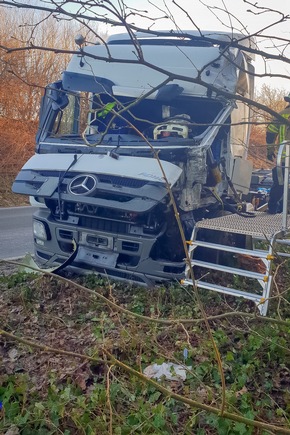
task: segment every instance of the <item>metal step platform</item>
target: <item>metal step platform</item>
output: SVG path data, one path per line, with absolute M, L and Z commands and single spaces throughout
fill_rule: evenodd
M 276 234 L 283 233 L 282 227 L 283 213 L 277 214 L 269 214 L 265 212 L 255 212 L 255 217 L 246 217 L 236 214 L 227 215 L 212 219 L 207 219 L 197 222 L 196 227 L 201 228 L 221 231 L 247 235 L 257 238 L 264 238 L 271 239 Z M 290 228 L 290 217 L 288 214 L 287 219 L 287 228 Z
M 282 153 L 286 150 L 283 205 L 283 212 L 279 214 L 269 214 L 265 212 L 255 212 L 253 217 L 247 217 L 237 214 L 230 214 L 215 218 L 202 220 L 196 223 L 191 238 L 188 242 L 189 248 L 188 252 L 190 260 L 186 266 L 185 273 L 185 278 L 182 282 L 183 285 L 193 285 L 199 288 L 243 298 L 254 301 L 261 315 L 265 316 L 267 313 L 273 280 L 272 272 L 273 262 L 278 255 L 289 257 L 290 249 L 288 253 L 279 252 L 279 246 L 290 246 L 290 216 L 287 209 L 288 199 L 289 153 L 290 144 L 286 142 L 280 145 L 277 163 L 282 165 Z M 230 275 L 241 276 L 257 284 L 251 286 L 253 292 L 245 291 L 234 287 L 230 282 L 237 283 L 237 279 L 231 279 L 227 285 L 219 285 L 212 282 L 208 279 L 213 271 L 223 272 L 223 278 Z M 246 249 L 231 245 L 229 239 L 229 234 L 247 236 L 247 240 L 251 242 L 251 246 Z M 233 261 L 229 261 L 235 266 L 219 262 L 220 253 L 229 253 Z M 205 271 L 200 279 L 192 278 L 192 269 L 195 275 L 196 268 L 200 268 Z M 205 260 L 197 258 L 198 248 L 205 248 L 207 255 Z M 244 264 L 239 264 L 239 259 L 244 260 Z M 209 261 L 212 256 L 216 261 Z M 261 246 L 257 247 L 258 241 Z M 220 236 L 215 238 L 214 234 Z
M 267 311 L 272 284 L 272 264 L 277 254 L 279 242 L 290 247 L 290 240 L 286 238 L 288 234 L 281 229 L 282 225 L 283 214 L 272 215 L 261 212 L 257 212 L 255 217 L 244 217 L 237 214 L 228 215 L 212 219 L 208 219 L 198 222 L 195 227 L 190 241 L 188 242 L 191 267 L 197 267 L 205 269 L 208 271 L 219 271 L 225 274 L 237 275 L 255 280 L 259 283 L 260 291 L 256 291 L 252 293 L 235 288 L 222 285 L 214 284 L 203 279 L 195 279 L 194 283 L 198 288 L 210 290 L 254 301 L 261 315 L 266 315 Z M 195 258 L 195 252 L 198 247 L 206 248 L 211 251 L 231 253 L 233 257 L 243 259 L 246 255 L 250 269 L 225 265 L 202 260 Z M 252 249 L 246 249 L 221 243 L 209 242 L 199 239 L 199 231 L 203 229 L 203 238 L 210 239 L 212 235 L 212 231 L 229 234 L 240 234 L 251 237 L 252 242 Z M 190 277 L 190 267 L 188 264 L 185 271 L 186 279 L 182 281 L 182 285 L 192 285 L 193 283 Z M 255 263 L 254 259 L 260 261 L 260 269 L 263 268 L 262 272 L 253 270 Z M 255 245 L 257 241 L 263 241 L 265 247 L 257 249 Z M 288 228 L 290 228 L 290 217 L 288 214 L 287 219 Z M 206 231 L 211 231 L 208 236 Z

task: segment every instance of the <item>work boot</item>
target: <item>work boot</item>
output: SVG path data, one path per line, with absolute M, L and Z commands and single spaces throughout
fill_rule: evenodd
M 270 214 L 274 214 L 278 213 L 277 207 L 277 203 L 275 206 L 271 205 L 270 208 L 268 203 L 268 208 L 267 212 Z

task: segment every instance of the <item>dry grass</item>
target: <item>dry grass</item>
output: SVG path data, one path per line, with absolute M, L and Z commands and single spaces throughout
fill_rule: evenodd
M 16 195 L 12 193 L 11 188 L 13 182 L 19 171 L 24 164 L 34 153 L 34 140 L 36 129 L 36 123 L 32 122 L 25 122 L 1 118 L 0 119 L 0 200 L 0 207 L 4 207 L 26 205 L 28 204 L 28 197 L 21 195 Z

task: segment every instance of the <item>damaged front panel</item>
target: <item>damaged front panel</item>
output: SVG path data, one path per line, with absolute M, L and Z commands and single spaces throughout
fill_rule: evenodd
M 179 167 L 165 161 L 161 161 L 163 173 L 156 159 L 121 156 L 117 159 L 107 155 L 81 155 L 76 158 L 72 155 L 36 155 L 31 158 L 23 168 L 14 183 L 14 191 L 31 195 L 43 201 L 46 207 L 41 209 L 35 214 L 34 219 L 44 224 L 47 237 L 45 242 L 35 234 L 36 258 L 47 267 L 63 262 L 71 254 L 75 242 L 79 248 L 72 265 L 83 269 L 90 268 L 102 273 L 117 274 L 110 270 L 117 268 L 124 271 L 119 278 L 132 279 L 144 284 L 149 284 L 163 277 L 167 279 L 174 272 L 183 270 L 180 254 L 177 262 L 171 263 L 172 258 L 177 259 L 177 253 L 170 255 L 171 248 L 165 240 L 157 242 L 163 236 L 173 217 L 169 205 L 169 199 L 166 183 L 172 187 L 176 184 L 182 171 Z M 152 276 L 149 280 L 145 275 L 149 270 Z M 54 158 L 54 170 L 50 170 Z

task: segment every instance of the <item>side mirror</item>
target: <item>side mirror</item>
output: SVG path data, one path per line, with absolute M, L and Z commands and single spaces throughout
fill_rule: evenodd
M 56 82 L 56 83 L 51 84 L 48 89 L 48 93 L 47 95 L 52 101 L 52 105 L 51 103 L 52 110 L 58 110 L 63 109 L 68 105 L 69 101 L 69 99 L 60 86 L 60 82 Z
M 68 105 L 69 101 L 68 97 L 63 90 L 61 80 L 51 84 L 46 87 L 45 95 L 42 97 L 40 110 L 39 123 L 38 131 L 36 135 L 36 143 L 43 139 L 51 129 L 56 118 L 58 111 L 64 109 Z

